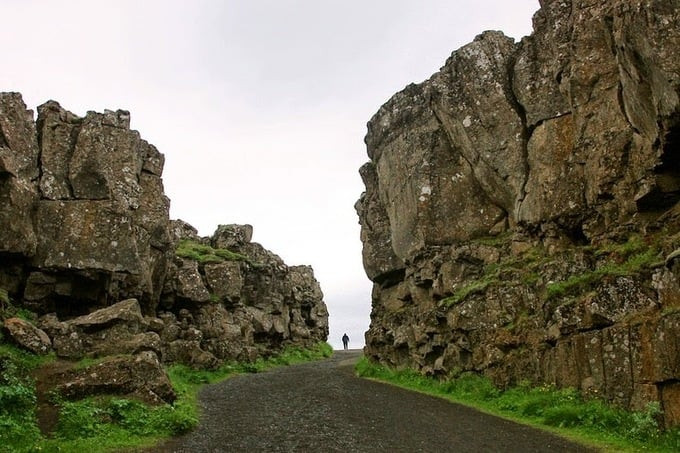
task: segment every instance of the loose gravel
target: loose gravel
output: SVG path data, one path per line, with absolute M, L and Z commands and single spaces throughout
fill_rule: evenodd
M 258 374 L 240 375 L 218 384 L 207 386 L 200 392 L 201 422 L 196 431 L 148 451 L 153 453 L 182 452 L 469 452 L 584 452 L 592 450 L 544 432 L 436 398 L 356 377 L 352 368 L 362 351 L 340 351 L 328 360 L 281 368 Z

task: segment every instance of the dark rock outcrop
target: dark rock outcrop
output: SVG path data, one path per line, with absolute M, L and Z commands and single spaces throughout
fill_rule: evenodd
M 163 322 L 163 328 L 159 331 L 164 345 L 163 360 L 191 363 L 216 363 L 221 360 L 239 358 L 247 360 L 261 354 L 266 354 L 287 344 L 310 346 L 326 339 L 328 332 L 328 315 L 320 288 L 309 266 L 288 266 L 277 256 L 256 243 L 251 243 L 252 227 L 248 225 L 220 225 L 212 237 L 201 238 L 182 221 L 173 228 L 180 256 L 176 257 L 161 300 L 159 315 Z
M 374 284 L 371 326 L 366 335 L 366 354 L 390 365 L 413 367 L 427 373 L 452 375 L 465 371 L 483 372 L 501 386 L 524 380 L 575 387 L 629 408 L 641 409 L 649 402 L 660 400 L 668 426 L 680 424 L 676 383 L 680 376 L 678 351 L 673 348 L 678 336 L 679 270 L 674 253 L 680 245 L 680 149 L 680 65 L 677 58 L 680 39 L 680 2 L 669 1 L 544 0 L 534 18 L 534 33 L 518 43 L 498 32 L 486 32 L 452 54 L 440 71 L 421 84 L 409 86 L 389 100 L 369 122 L 366 143 L 371 161 L 360 170 L 366 189 L 356 206 L 362 227 L 365 271 Z
M 55 391 L 63 397 L 76 400 L 94 395 L 122 395 L 136 398 L 151 404 L 171 403 L 177 399 L 169 379 L 156 355 L 152 352 L 146 351 L 133 356 L 120 356 L 107 358 L 99 363 L 80 369 L 72 369 L 50 376 L 55 386 Z
M 273 353 L 289 345 L 305 347 L 327 340 L 328 315 L 319 286 L 309 266 L 288 267 L 280 258 L 252 241 L 253 228 L 249 225 L 220 225 L 212 237 L 202 239 L 189 223 L 169 220 L 169 199 L 164 195 L 162 178 L 164 155 L 129 128 L 130 116 L 126 111 L 89 112 L 81 119 L 51 100 L 39 107 L 36 122 L 18 93 L 0 93 L 0 289 L 4 299 L 41 315 L 39 329 L 18 319 L 5 321 L 6 331 L 16 342 L 41 354 L 53 348 L 58 356 L 69 360 L 125 354 L 127 358 L 105 361 L 94 371 L 76 372 L 59 392 L 71 396 L 110 390 L 156 401 L 171 401 L 169 392 L 134 387 L 134 380 L 161 380 L 162 368 L 154 362 L 178 362 L 209 369 L 228 359 L 252 360 Z
M 0 268 L 0 281 L 15 299 L 38 312 L 54 311 L 71 314 L 86 313 L 90 307 L 101 307 L 128 297 L 138 297 L 146 313 L 154 312 L 172 253 L 168 224 L 169 201 L 163 193 L 161 177 L 163 157 L 155 148 L 140 138 L 138 133 L 129 129 L 129 114 L 124 111 L 99 113 L 89 112 L 85 118 L 79 118 L 51 101 L 39 107 L 36 123 L 18 93 L 0 94 L 2 176 L 0 180 L 2 203 L 0 249 L 4 263 Z

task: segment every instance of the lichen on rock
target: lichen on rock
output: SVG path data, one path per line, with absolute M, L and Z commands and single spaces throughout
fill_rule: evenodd
M 252 225 L 220 225 L 212 237 L 202 238 L 189 223 L 169 220 L 169 200 L 164 193 L 162 178 L 164 156 L 130 127 L 129 111 L 89 112 L 81 119 L 52 100 L 38 107 L 37 121 L 18 93 L 0 93 L 0 287 L 4 300 L 40 315 L 39 328 L 17 318 L 4 321 L 7 335 L 24 348 L 43 354 L 53 349 L 60 359 L 75 360 L 87 357 L 103 360 L 100 364 L 62 376 L 59 392 L 71 398 L 109 391 L 136 396 L 154 402 L 171 402 L 175 397 L 160 363 L 181 363 L 200 368 L 212 368 L 229 359 L 252 360 L 275 353 L 287 346 L 308 347 L 328 338 L 328 313 L 318 284 L 310 267 L 287 266 L 279 257 L 252 241 Z
M 534 33 L 517 43 L 499 32 L 485 32 L 452 54 L 440 71 L 421 84 L 410 85 L 387 101 L 369 122 L 366 143 L 370 160 L 360 171 L 367 189 L 356 205 L 362 228 L 364 268 L 374 284 L 371 321 L 365 354 L 393 366 L 409 366 L 430 374 L 453 375 L 465 371 L 483 373 L 503 387 L 523 380 L 579 388 L 587 395 L 597 395 L 624 407 L 640 409 L 650 401 L 660 401 L 667 426 L 680 425 L 674 383 L 679 377 L 677 352 L 659 340 L 677 338 L 678 266 L 667 259 L 680 246 L 680 179 L 678 154 L 680 124 L 679 5 L 674 1 L 545 0 L 534 17 Z

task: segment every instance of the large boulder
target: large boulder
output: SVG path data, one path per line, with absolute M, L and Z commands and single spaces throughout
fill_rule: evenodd
M 157 404 L 172 403 L 176 397 L 170 381 L 156 354 L 149 351 L 145 351 L 133 356 L 119 356 L 106 359 L 99 363 L 80 369 L 73 369 L 57 374 L 51 378 L 56 383 L 55 390 L 59 395 L 69 399 L 79 399 L 99 395 L 117 395 L 136 398 L 151 404 Z
M 161 350 L 161 339 L 157 333 L 147 331 L 147 323 L 142 315 L 139 303 L 136 299 L 130 299 L 73 319 L 61 322 L 55 315 L 49 315 L 41 318 L 41 325 L 52 338 L 57 356 L 65 358 L 76 359 L 86 356 L 93 357 L 101 357 L 113 354 L 131 354 L 146 350 L 153 351 L 160 354 Z
M 129 113 L 122 111 L 90 112 L 82 119 L 51 100 L 39 107 L 37 122 L 17 93 L 2 93 L 0 99 L 0 199 L 5 207 L 0 215 L 0 253 L 7 252 L 30 266 L 30 270 L 77 287 L 81 278 L 95 282 L 96 291 L 86 291 L 82 300 L 79 291 L 64 291 L 64 285 L 41 284 L 40 291 L 29 285 L 27 292 L 32 308 L 40 312 L 56 311 L 66 315 L 73 315 L 59 305 L 63 298 L 78 299 L 82 305 L 105 304 L 128 297 L 138 297 L 146 312 L 152 312 L 159 300 L 167 270 L 171 240 L 168 227 L 169 200 L 164 196 L 161 178 L 164 159 L 157 149 L 140 138 L 139 133 L 129 129 Z M 96 293 L 96 297 L 88 297 L 86 293 Z M 19 299 L 22 294 L 11 294 Z
M 204 268 L 206 282 L 211 293 L 220 300 L 226 300 L 233 303 L 239 301 L 241 292 L 243 288 L 243 277 L 241 269 L 242 265 L 238 262 L 230 261 L 225 262 L 206 264 Z
M 239 248 L 244 245 L 251 242 L 253 231 L 253 227 L 250 225 L 243 225 L 232 224 L 228 225 L 219 225 L 216 230 L 211 239 L 212 246 L 216 248 L 230 249 Z
M 19 318 L 9 318 L 4 321 L 4 329 L 7 334 L 16 344 L 25 349 L 36 354 L 44 355 L 50 352 L 52 348 L 52 344 L 50 339 L 46 333 L 29 322 Z
M 177 296 L 182 298 L 201 303 L 210 301 L 210 294 L 205 285 L 199 271 L 198 262 L 191 260 L 184 259 L 178 260 L 177 277 Z

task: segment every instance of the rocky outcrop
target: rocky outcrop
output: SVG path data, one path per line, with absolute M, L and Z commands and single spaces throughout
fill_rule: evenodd
M 328 338 L 328 315 L 320 288 L 309 266 L 288 266 L 277 256 L 256 243 L 251 243 L 252 227 L 248 225 L 220 225 L 212 237 L 201 238 L 183 222 L 173 226 L 178 253 L 162 296 L 158 315 L 164 326 L 158 330 L 165 346 L 163 359 L 188 363 L 215 363 L 227 359 L 241 358 L 247 360 L 289 344 L 311 346 Z
M 0 192 L 3 199 L 0 240 L 3 264 L 0 268 L 0 283 L 13 297 L 38 312 L 83 313 L 90 307 L 105 306 L 111 301 L 134 296 L 141 301 L 145 312 L 152 313 L 159 298 L 172 252 L 168 226 L 169 200 L 164 196 L 161 178 L 163 157 L 153 146 L 142 140 L 137 132 L 129 129 L 129 113 L 124 111 L 89 112 L 84 118 L 79 118 L 51 101 L 39 107 L 37 123 L 17 93 L 4 93 L 0 95 L 1 159 Z
M 80 369 L 72 369 L 54 374 L 49 377 L 54 385 L 54 391 L 62 397 L 75 400 L 94 395 L 122 395 L 135 398 L 151 404 L 171 403 L 175 400 L 176 396 L 169 379 L 158 358 L 153 352 L 148 351 L 132 356 L 120 356 L 108 358 L 96 364 Z
M 680 149 L 680 66 L 676 55 L 680 40 L 680 5 L 675 1 L 544 0 L 534 18 L 534 33 L 518 43 L 498 32 L 486 32 L 452 54 L 440 71 L 419 85 L 411 85 L 391 98 L 369 122 L 366 140 L 370 161 L 360 171 L 367 189 L 356 206 L 361 222 L 365 271 L 374 284 L 371 328 L 366 335 L 366 354 L 390 365 L 415 367 L 426 373 L 454 375 L 467 370 L 486 374 L 502 386 L 524 379 L 576 387 L 629 408 L 641 408 L 650 401 L 661 401 L 668 426 L 680 424 L 676 383 L 680 376 L 675 340 L 680 334 L 675 316 L 680 305 L 676 251 L 680 245 Z
M 207 369 L 233 359 L 253 360 L 289 345 L 305 347 L 327 340 L 328 316 L 320 288 L 309 266 L 287 266 L 280 258 L 252 241 L 253 228 L 248 225 L 220 225 L 212 237 L 201 238 L 189 223 L 169 220 L 169 201 L 162 188 L 163 155 L 130 127 L 130 114 L 125 111 L 89 112 L 81 119 L 52 100 L 40 106 L 36 122 L 18 93 L 0 93 L 0 289 L 2 310 L 9 302 L 39 315 L 38 328 L 17 318 L 4 321 L 7 335 L 23 347 L 41 354 L 53 349 L 58 357 L 70 360 L 125 354 L 125 359 L 103 362 L 95 372 L 77 372 L 60 393 L 71 395 L 114 389 L 108 379 L 117 381 L 115 392 L 140 396 L 149 390 L 132 386 L 135 379 L 147 379 L 142 373 L 157 368 L 152 362 L 183 363 Z M 169 401 L 168 395 L 156 393 L 150 400 Z

